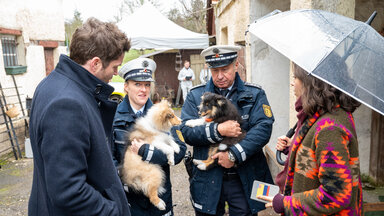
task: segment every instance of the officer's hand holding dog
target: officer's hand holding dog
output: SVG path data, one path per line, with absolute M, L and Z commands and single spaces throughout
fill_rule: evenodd
M 221 136 L 233 137 L 237 137 L 241 134 L 241 130 L 240 125 L 237 121 L 229 120 L 219 124 L 217 129 Z
M 218 158 L 218 164 L 225 168 L 229 168 L 233 167 L 235 163 L 229 160 L 228 154 L 227 150 L 226 152 L 219 152 L 212 156 L 212 159 L 214 159 Z
M 146 144 L 142 141 L 144 140 L 138 139 L 133 139 L 131 143 L 131 145 L 132 145 L 130 149 L 135 153 L 138 154 L 138 152 L 140 148 L 143 144 Z

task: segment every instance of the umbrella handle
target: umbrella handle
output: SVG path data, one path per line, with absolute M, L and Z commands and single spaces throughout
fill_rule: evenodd
M 377 15 L 377 11 L 374 11 L 372 14 L 365 23 L 369 25 L 371 25 L 371 24 L 373 20 L 376 16 Z
M 286 163 L 284 162 L 286 161 L 282 160 L 281 155 L 282 151 L 277 150 L 276 153 L 276 158 L 277 162 L 281 165 L 283 165 Z M 286 137 L 291 138 L 293 138 L 291 137 L 295 134 L 296 126 L 297 128 L 297 123 L 290 129 L 289 130 L 286 135 Z

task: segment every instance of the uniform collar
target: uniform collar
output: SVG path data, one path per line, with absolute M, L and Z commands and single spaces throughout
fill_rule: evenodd
M 135 109 L 135 107 L 134 109 L 130 103 L 131 110 L 132 109 L 135 114 L 140 111 L 143 113 L 144 113 L 145 105 L 138 110 Z
M 100 100 L 108 100 L 109 97 L 114 90 L 114 88 L 108 84 L 101 80 L 96 77 L 83 67 L 71 59 L 66 55 L 60 55 L 60 60 L 56 68 L 57 72 L 67 77 L 75 82 L 81 87 L 90 93 L 96 98 Z
M 123 100 L 119 105 L 117 109 L 118 112 L 121 113 L 129 113 L 133 115 L 135 114 L 135 112 L 132 108 L 129 101 L 128 95 L 126 95 Z M 148 99 L 145 105 L 143 110 L 139 109 L 145 114 L 146 114 L 148 109 L 152 106 L 152 101 L 149 99 Z

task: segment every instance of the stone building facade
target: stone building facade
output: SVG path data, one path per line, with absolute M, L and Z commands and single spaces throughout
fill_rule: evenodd
M 27 0 L 0 0 L 0 36 L 1 40 L 0 47 L 0 81 L 2 89 L 0 93 L 2 104 L 6 103 L 11 106 L 16 106 L 20 114 L 16 117 L 12 118 L 12 122 L 20 138 L 19 145 L 24 143 L 23 137 L 28 136 L 28 131 L 26 131 L 27 111 L 23 116 L 21 107 L 26 108 L 25 100 L 27 96 L 31 98 L 38 83 L 52 71 L 57 63 L 61 53 L 66 53 L 64 20 L 62 0 L 52 0 L 48 1 L 40 0 L 31 1 Z M 3 115 L 4 114 L 0 113 L 0 154 L 6 153 L 10 145 L 9 136 Z M 15 86 L 19 92 L 21 103 L 20 105 Z M 10 73 L 15 75 L 8 75 Z

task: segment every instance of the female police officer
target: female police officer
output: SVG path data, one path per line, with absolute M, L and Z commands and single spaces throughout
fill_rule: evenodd
M 129 62 L 122 67 L 119 72 L 120 76 L 125 79 L 124 89 L 127 94 L 119 105 L 115 115 L 113 124 L 114 144 L 112 148 L 113 158 L 116 166 L 122 162 L 125 148 L 125 141 L 126 133 L 133 125 L 138 117 L 145 115 L 153 104 L 149 98 L 152 79 L 152 74 L 156 68 L 156 64 L 153 60 L 146 58 L 139 58 Z M 170 169 L 166 155 L 159 150 L 150 145 L 139 140 L 132 143 L 132 150 L 141 156 L 144 161 L 160 165 L 166 175 L 166 179 L 164 187 L 167 191 L 159 197 L 166 203 L 166 210 L 161 211 L 149 202 L 149 199 L 141 193 L 137 193 L 125 186 L 126 193 L 131 209 L 131 214 L 137 216 L 150 216 L 173 215 L 172 206 L 172 197 L 170 177 Z M 186 147 L 181 132 L 176 128 L 172 128 L 172 134 L 175 140 L 180 145 L 180 151 L 177 155 L 175 152 L 175 163 L 179 163 L 184 158 Z M 129 160 L 128 157 L 123 160 Z

